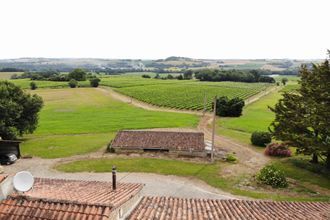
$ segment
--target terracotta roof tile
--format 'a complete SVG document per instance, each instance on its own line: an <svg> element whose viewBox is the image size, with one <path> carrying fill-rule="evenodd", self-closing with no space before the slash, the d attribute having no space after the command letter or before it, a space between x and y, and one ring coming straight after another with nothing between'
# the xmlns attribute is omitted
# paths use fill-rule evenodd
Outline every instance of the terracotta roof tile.
<svg viewBox="0 0 330 220"><path fill-rule="evenodd" d="M236 200L223 200L201 199L191 199L167 197L144 197L128 218L132 220L145 219L155 219L159 220L168 219L184 219L188 220L211 219L258 219L262 220L267 219L285 219L296 220L300 219L317 220L330 219L330 203L314 202L284 202L262 201Z"/></svg>
<svg viewBox="0 0 330 220"><path fill-rule="evenodd" d="M184 132L162 131L158 131L136 130L127 130L118 132L116 136L111 145L115 148L132 149L163 149L185 151L204 151L205 147L204 142L204 134L201 132Z"/></svg>
<svg viewBox="0 0 330 220"><path fill-rule="evenodd" d="M75 203L61 202L39 199L34 199L23 197L12 197L7 199L0 202L0 219L4 219L9 220L13 219L36 220L56 220L60 219L63 220L70 220L89 219L98 220L109 219L111 212L111 208L108 206L95 205L91 205Z"/></svg>
<svg viewBox="0 0 330 220"><path fill-rule="evenodd" d="M24 194L26 197L43 199L47 199L56 201L66 201L89 204L98 205L105 205L111 207L117 207L124 203L137 194L142 190L143 186L142 184L132 183L117 183L117 187L116 191L112 190L112 182L88 181L73 180L61 179L36 178L32 189Z"/></svg>

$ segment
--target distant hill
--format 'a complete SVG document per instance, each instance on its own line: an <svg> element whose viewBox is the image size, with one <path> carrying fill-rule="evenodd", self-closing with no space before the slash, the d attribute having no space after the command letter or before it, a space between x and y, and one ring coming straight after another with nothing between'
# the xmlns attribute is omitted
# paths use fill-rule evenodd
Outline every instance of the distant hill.
<svg viewBox="0 0 330 220"><path fill-rule="evenodd" d="M130 59L106 59L84 58L30 58L8 59L4 59L0 60L0 70L3 69L14 68L26 71L39 71L52 69L62 71L70 71L75 68L84 68L90 71L100 71L108 69L118 70L125 69L151 71L159 69L171 71L178 71L186 69L205 68L241 69L264 69L274 71L279 71L298 68L302 63L309 64L312 62L321 62L318 60L300 60L278 59L258 59L254 60L244 59L197 59L172 56L165 59L152 60Z"/></svg>

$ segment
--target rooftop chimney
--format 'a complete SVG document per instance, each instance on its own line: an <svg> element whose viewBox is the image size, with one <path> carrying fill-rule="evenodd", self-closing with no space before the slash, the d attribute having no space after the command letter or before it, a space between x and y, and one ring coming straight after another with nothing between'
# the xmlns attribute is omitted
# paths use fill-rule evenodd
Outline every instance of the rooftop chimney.
<svg viewBox="0 0 330 220"><path fill-rule="evenodd" d="M116 174L117 170L116 172L116 166L113 166L112 169L112 189L115 190L116 190L117 183L116 182Z"/></svg>

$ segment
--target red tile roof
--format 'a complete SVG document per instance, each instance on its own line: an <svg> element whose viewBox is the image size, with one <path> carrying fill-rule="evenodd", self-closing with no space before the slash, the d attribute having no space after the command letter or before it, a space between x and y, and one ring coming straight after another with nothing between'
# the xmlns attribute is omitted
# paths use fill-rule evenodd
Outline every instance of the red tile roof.
<svg viewBox="0 0 330 220"><path fill-rule="evenodd" d="M145 219L155 219L159 220L168 219L184 219L188 220L211 219L258 219L262 220L267 219L288 219L293 220L300 219L317 220L330 219L330 203L314 202L284 202L262 201L232 200L191 199L167 197L144 197L128 218L132 220Z"/></svg>
<svg viewBox="0 0 330 220"><path fill-rule="evenodd" d="M17 219L32 220L60 220L74 220L84 219L103 220L108 219L111 213L111 209L109 206L91 205L84 204L63 202L47 200L26 198L22 197L12 197L7 199L0 202L0 219L11 220Z"/></svg>
<svg viewBox="0 0 330 220"><path fill-rule="evenodd" d="M183 151L204 151L205 147L204 142L204 134L201 132L184 132L162 131L133 130L127 130L118 132L116 136L111 145L111 146L115 148L132 149L163 149Z"/></svg>
<svg viewBox="0 0 330 220"><path fill-rule="evenodd" d="M112 207L117 207L124 203L136 195L142 190L143 186L142 184L132 183L117 183L117 187L116 191L112 190L112 182L90 181L71 180L63 179L36 178L32 189L24 194L27 197L44 199L55 200L67 201L97 205L106 205Z"/></svg>

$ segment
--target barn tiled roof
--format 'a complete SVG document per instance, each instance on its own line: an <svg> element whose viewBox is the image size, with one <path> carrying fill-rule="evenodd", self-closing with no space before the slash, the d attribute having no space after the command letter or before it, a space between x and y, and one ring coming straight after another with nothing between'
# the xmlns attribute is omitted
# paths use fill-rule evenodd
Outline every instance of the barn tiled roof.
<svg viewBox="0 0 330 220"><path fill-rule="evenodd" d="M223 200L201 199L190 199L167 197L144 197L128 218L132 220L145 219L155 219L159 220L168 219L184 219L188 220L211 219L258 219L262 220L269 219L285 219L296 220L300 219L317 220L330 219L330 203L314 202L284 202L262 201L234 200Z"/></svg>
<svg viewBox="0 0 330 220"><path fill-rule="evenodd" d="M101 220L109 219L112 209L108 206L94 205L82 204L78 203L54 201L50 200L37 199L21 197L11 197L7 199L0 202L0 219L12 220L16 219L23 220L60 220L74 220L86 219Z"/></svg>
<svg viewBox="0 0 330 220"><path fill-rule="evenodd" d="M32 198L67 201L80 203L84 203L96 205L106 205L112 207L117 207L124 203L136 195L142 190L143 186L142 184L132 183L117 183L117 187L115 191L112 188L112 182L90 181L73 180L61 179L39 178L35 178L34 187L23 195Z"/></svg>
<svg viewBox="0 0 330 220"><path fill-rule="evenodd" d="M158 131L136 130L125 130L117 133L115 138L112 143L112 147L116 148L131 149L163 149L183 151L204 151L205 148L204 143L204 134L201 132L184 132L162 131Z"/></svg>

